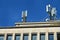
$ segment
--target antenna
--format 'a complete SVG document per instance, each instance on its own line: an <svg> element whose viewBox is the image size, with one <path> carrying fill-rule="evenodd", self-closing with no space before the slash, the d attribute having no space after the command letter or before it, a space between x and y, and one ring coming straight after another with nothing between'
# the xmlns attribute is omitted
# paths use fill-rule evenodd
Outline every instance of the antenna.
<svg viewBox="0 0 60 40"><path fill-rule="evenodd" d="M27 9L25 12L25 16L27 17Z"/></svg>
<svg viewBox="0 0 60 40"><path fill-rule="evenodd" d="M56 11L57 13L56 8L52 8L51 12L52 14L50 15L54 16L55 13L56 16Z"/></svg>
<svg viewBox="0 0 60 40"><path fill-rule="evenodd" d="M46 12L49 12L50 7L51 7L49 3L47 6L46 4Z"/></svg>
<svg viewBox="0 0 60 40"><path fill-rule="evenodd" d="M23 11L22 12L22 22L26 22L27 14L27 10Z"/></svg>
<svg viewBox="0 0 60 40"><path fill-rule="evenodd" d="M56 8L50 6L52 5L49 4L47 5L46 6L46 11L49 15L50 16L50 20L55 20L56 18L56 11L57 13Z"/></svg>
<svg viewBox="0 0 60 40"><path fill-rule="evenodd" d="M54 21L56 19L56 15L57 11L56 8L52 8L51 13L51 14L53 18Z"/></svg>
<svg viewBox="0 0 60 40"><path fill-rule="evenodd" d="M52 8L50 4L46 5L46 11L49 15L50 16L50 20L52 20L51 11Z"/></svg>

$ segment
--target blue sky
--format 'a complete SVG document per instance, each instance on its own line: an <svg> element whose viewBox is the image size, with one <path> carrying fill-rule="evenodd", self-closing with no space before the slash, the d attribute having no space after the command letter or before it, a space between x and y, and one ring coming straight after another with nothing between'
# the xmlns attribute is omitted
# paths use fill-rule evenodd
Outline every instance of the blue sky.
<svg viewBox="0 0 60 40"><path fill-rule="evenodd" d="M46 12L46 7L44 7L48 4L51 4L52 7L56 7L57 11L57 19L60 19L60 7L59 3L60 5L60 0L0 0L0 26L14 26L14 23L17 22L21 22L21 11L26 10L28 11L27 21L30 22L38 22L36 21L40 22L41 21L45 21L46 18L49 17L47 13Z"/></svg>

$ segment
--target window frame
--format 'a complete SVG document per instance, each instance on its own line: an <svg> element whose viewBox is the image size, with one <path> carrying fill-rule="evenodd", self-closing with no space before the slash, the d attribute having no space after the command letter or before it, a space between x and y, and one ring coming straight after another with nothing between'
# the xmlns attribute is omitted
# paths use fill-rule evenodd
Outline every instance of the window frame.
<svg viewBox="0 0 60 40"><path fill-rule="evenodd" d="M48 35L48 40L50 40L49 36L53 35L53 40L54 40L54 32L49 32Z"/></svg>
<svg viewBox="0 0 60 40"><path fill-rule="evenodd" d="M37 40L37 33L31 33L31 40L33 40L33 35L36 36L36 40Z"/></svg>
<svg viewBox="0 0 60 40"><path fill-rule="evenodd" d="M24 36L28 36L28 38L29 38L29 34L27 33L23 33L23 40L24 40ZM29 40L29 39L28 39L28 40Z"/></svg>
<svg viewBox="0 0 60 40"><path fill-rule="evenodd" d="M41 32L40 35L40 40L41 40L41 35L44 35L44 40L45 40L46 34L45 32Z"/></svg>
<svg viewBox="0 0 60 40"><path fill-rule="evenodd" d="M13 35L11 34L7 34L6 40L8 40L8 36L11 36L13 39ZM11 38L11 40L12 40L12 39Z"/></svg>
<svg viewBox="0 0 60 40"><path fill-rule="evenodd" d="M4 38L5 35L4 34L0 34L0 36L4 36L2 37ZM4 40L4 39L3 39L3 40Z"/></svg>
<svg viewBox="0 0 60 40"><path fill-rule="evenodd" d="M16 40L16 36L20 36L21 38L21 34L20 33L16 33L15 36L15 40Z"/></svg>

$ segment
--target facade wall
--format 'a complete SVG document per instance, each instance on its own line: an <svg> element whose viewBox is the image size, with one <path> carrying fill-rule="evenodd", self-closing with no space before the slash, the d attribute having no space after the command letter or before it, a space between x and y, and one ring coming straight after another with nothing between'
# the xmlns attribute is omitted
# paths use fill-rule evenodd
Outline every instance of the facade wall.
<svg viewBox="0 0 60 40"><path fill-rule="evenodd" d="M7 36L7 34L12 34L13 37L12 40L15 40L15 34L18 33L22 36L21 37L20 40L23 40L23 34L28 33L29 35L29 36L28 40L31 40L31 35L32 33L36 33L37 35L37 40L40 40L40 33L45 33L45 40L48 40L48 33L53 33L54 35L54 40L57 40L57 33L60 32L60 27L43 27L39 28L18 28L6 29L0 29L0 34L4 34L4 40L6 40Z"/></svg>
<svg viewBox="0 0 60 40"><path fill-rule="evenodd" d="M34 33L41 32L60 32L60 27L42 27L40 28L18 28L6 29L0 29L0 33L33 33L36 32Z"/></svg>

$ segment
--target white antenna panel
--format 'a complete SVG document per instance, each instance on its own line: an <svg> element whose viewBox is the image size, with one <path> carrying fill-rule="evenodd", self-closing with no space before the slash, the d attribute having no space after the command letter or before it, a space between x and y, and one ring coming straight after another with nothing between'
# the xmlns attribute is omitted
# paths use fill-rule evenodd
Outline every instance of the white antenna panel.
<svg viewBox="0 0 60 40"><path fill-rule="evenodd" d="M56 8L52 8L51 12L52 14L51 13L52 17L55 13L56 16L56 11L57 13Z"/></svg>
<svg viewBox="0 0 60 40"><path fill-rule="evenodd" d="M46 12L48 12L48 5L46 5Z"/></svg>
<svg viewBox="0 0 60 40"><path fill-rule="evenodd" d="M22 10L22 16L23 18L23 13L24 13Z"/></svg>
<svg viewBox="0 0 60 40"><path fill-rule="evenodd" d="M50 7L51 7L49 3L47 6L46 4L46 12L48 12Z"/></svg>
<svg viewBox="0 0 60 40"><path fill-rule="evenodd" d="M27 16L27 9L25 12L25 16Z"/></svg>

